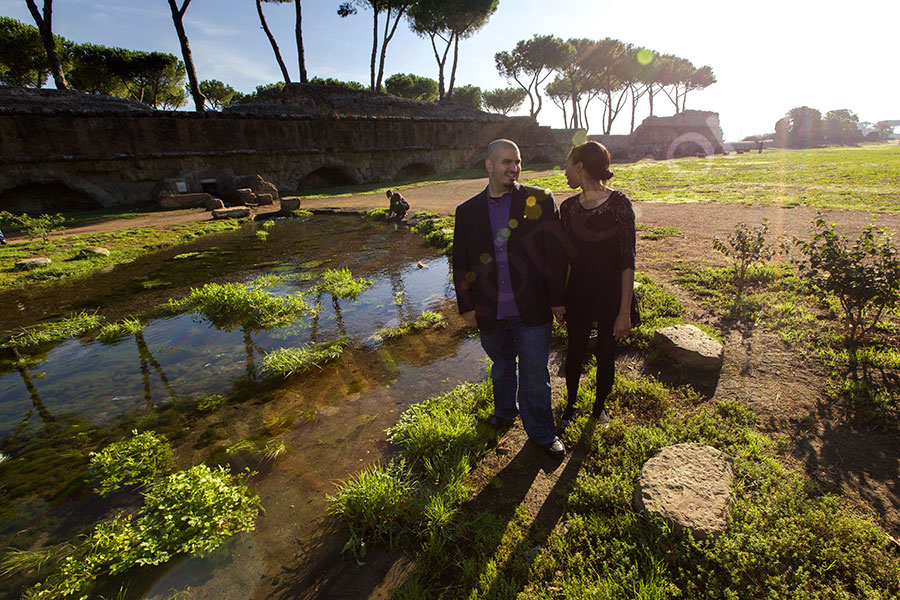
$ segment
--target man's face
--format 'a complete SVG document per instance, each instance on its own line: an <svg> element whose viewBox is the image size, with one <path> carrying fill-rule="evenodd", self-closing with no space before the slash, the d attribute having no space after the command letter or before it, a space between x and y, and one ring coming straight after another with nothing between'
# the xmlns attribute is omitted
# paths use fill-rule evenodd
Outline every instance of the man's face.
<svg viewBox="0 0 900 600"><path fill-rule="evenodd" d="M514 147L501 147L494 153L493 157L487 159L485 164L489 175L489 179L492 187L506 189L511 189L517 180L521 171L521 157L518 149Z"/></svg>

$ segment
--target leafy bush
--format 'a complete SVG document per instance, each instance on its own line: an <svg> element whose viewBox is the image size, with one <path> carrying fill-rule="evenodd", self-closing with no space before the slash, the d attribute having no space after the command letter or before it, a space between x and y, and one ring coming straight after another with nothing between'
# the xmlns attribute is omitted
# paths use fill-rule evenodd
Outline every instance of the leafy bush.
<svg viewBox="0 0 900 600"><path fill-rule="evenodd" d="M900 300L900 255L891 238L893 233L884 228L876 230L872 222L866 226L852 245L847 237L837 232L835 224L826 222L820 212L813 220L812 238L807 241L793 239L804 259L795 260L801 276L818 289L834 295L838 300L847 329L846 342L849 347L855 349L861 340L877 326L884 311L895 308Z"/></svg>
<svg viewBox="0 0 900 600"><path fill-rule="evenodd" d="M371 221L386 221L389 209L384 207L379 207L368 211L364 214L364 218Z"/></svg>
<svg viewBox="0 0 900 600"><path fill-rule="evenodd" d="M101 496L105 496L123 487L133 485L148 485L161 476L174 470L173 450L164 437L158 437L152 432L139 433L132 431L134 437L110 444L101 451L91 453L90 472L96 483L96 490Z"/></svg>
<svg viewBox="0 0 900 600"><path fill-rule="evenodd" d="M3 210L0 214L0 219L11 221L17 223L26 233L32 240L39 237L46 244L49 240L49 236L52 231L62 229L66 219L60 214L43 214L35 216L31 216L26 214L17 215Z"/></svg>
<svg viewBox="0 0 900 600"><path fill-rule="evenodd" d="M734 283L738 299L740 299L744 289L748 269L757 264L767 262L774 254L774 249L766 243L766 236L768 232L768 219L764 219L761 227L751 228L742 222L737 224L733 233L728 236L726 245L717 235L713 241L713 248L731 259L734 272Z"/></svg>
<svg viewBox="0 0 900 600"><path fill-rule="evenodd" d="M161 564L178 555L210 552L234 534L254 529L260 499L246 487L243 475L235 476L222 467L212 469L202 464L185 471L181 471L159 480L144 494L144 505L136 516L120 515L96 526L90 536L73 551L49 577L26 592L26 597L36 599L52 599L74 595L86 598L96 579L102 575L123 573L136 566Z"/></svg>

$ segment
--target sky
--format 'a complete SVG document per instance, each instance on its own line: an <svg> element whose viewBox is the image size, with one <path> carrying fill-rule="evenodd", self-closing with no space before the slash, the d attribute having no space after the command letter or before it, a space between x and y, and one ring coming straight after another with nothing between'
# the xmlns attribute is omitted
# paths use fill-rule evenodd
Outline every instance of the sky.
<svg viewBox="0 0 900 600"><path fill-rule="evenodd" d="M517 42L537 34L569 38L602 39L608 37L688 59L696 66L711 66L718 83L688 95L686 108L716 111L727 142L774 131L774 123L792 108L805 105L822 111L848 108L866 122L900 118L900 79L896 75L896 30L900 22L899 0L857 0L844 4L803 0L760 0L738 3L719 0L500 0L499 7L482 30L461 43L456 83L494 89L516 84L500 78L493 61L495 52L512 50ZM254 0L192 0L184 19L199 79L218 79L245 93L259 85L283 79L257 15ZM89 42L138 50L169 52L182 58L167 0L56 0L53 4L53 32L79 43ZM308 75L368 83L372 36L372 13L365 10L343 19L336 14L340 0L306 0L302 3L304 45ZM412 73L437 79L437 67L429 40L415 36L403 21L388 48L384 77L397 73ZM293 4L264 4L264 11L294 80L298 79ZM24 0L0 0L0 14L34 24ZM562 114L547 98L537 120L543 125L563 127ZM663 93L653 101L656 116L672 115L674 107ZM589 114L592 134L601 133L599 102L593 102ZM631 113L626 109L614 123L612 133L628 133ZM645 98L636 113L638 124L649 112ZM527 114L527 100L517 114Z"/></svg>

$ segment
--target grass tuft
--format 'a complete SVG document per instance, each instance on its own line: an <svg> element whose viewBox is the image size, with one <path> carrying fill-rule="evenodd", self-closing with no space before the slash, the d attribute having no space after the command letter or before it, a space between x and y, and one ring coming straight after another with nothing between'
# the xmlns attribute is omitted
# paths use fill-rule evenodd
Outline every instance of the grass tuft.
<svg viewBox="0 0 900 600"><path fill-rule="evenodd" d="M349 345L350 339L345 336L332 341L306 345L298 348L283 348L269 353L264 357L261 368L264 373L285 377L301 373L313 367L319 367L340 357L344 350Z"/></svg>

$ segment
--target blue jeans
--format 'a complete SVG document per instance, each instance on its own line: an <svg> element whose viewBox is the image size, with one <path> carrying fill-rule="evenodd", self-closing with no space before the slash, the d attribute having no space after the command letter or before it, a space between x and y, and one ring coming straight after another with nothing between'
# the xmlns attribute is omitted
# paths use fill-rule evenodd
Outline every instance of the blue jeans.
<svg viewBox="0 0 900 600"><path fill-rule="evenodd" d="M528 326L518 317L498 320L491 332L482 332L480 336L482 346L492 362L491 373L494 401L494 414L499 418L511 420L520 412L524 428L530 439L541 446L552 443L556 436L556 431L551 406L551 389L548 365L552 323L535 327Z"/></svg>

